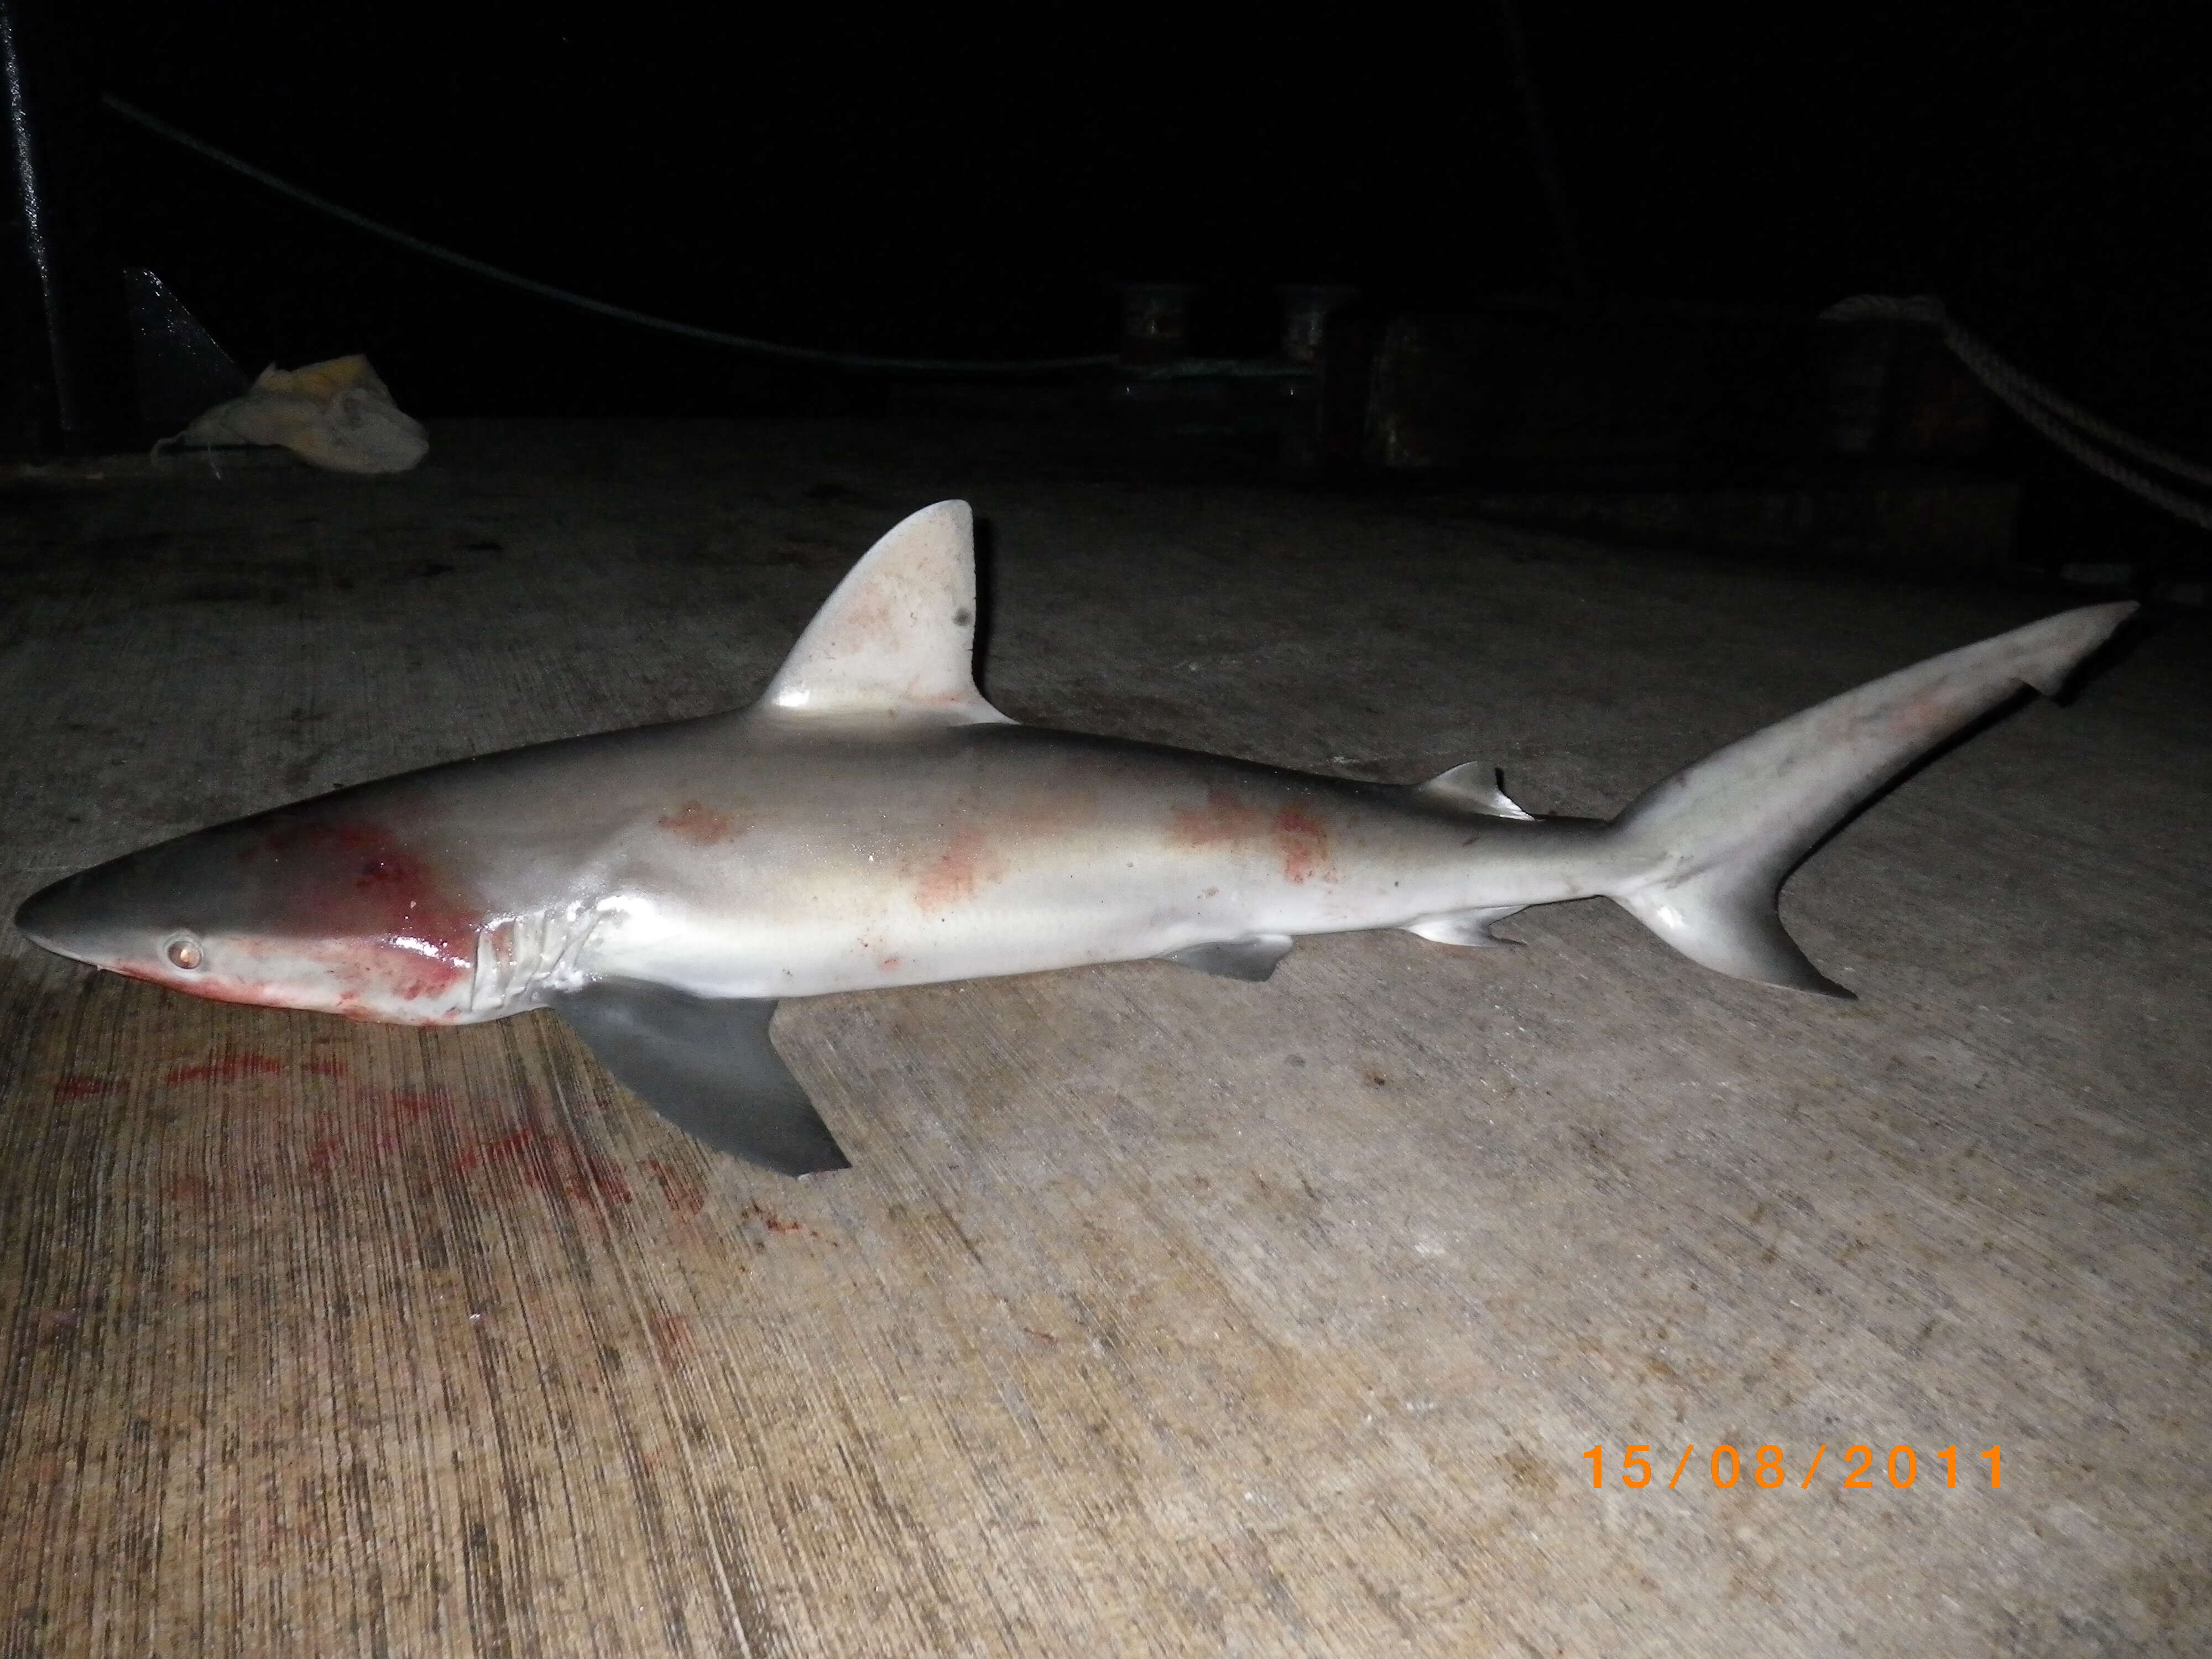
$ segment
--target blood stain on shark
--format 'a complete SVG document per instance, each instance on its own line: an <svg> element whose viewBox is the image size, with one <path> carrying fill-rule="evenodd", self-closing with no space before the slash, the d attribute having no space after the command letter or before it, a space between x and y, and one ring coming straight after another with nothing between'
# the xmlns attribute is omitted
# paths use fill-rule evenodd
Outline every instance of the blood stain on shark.
<svg viewBox="0 0 2212 1659"><path fill-rule="evenodd" d="M1302 884L1315 876L1331 883L1339 878L1329 859L1329 831L1322 821L1298 806L1286 806L1279 810L1273 821L1272 834L1279 854L1283 875L1292 884Z"/></svg>
<svg viewBox="0 0 2212 1659"><path fill-rule="evenodd" d="M1209 789L1204 809L1176 805L1170 809L1170 845L1181 848L1197 849L1222 845L1239 846L1255 839L1261 833L1266 821L1264 813L1223 788Z"/></svg>
<svg viewBox="0 0 2212 1659"><path fill-rule="evenodd" d="M959 902L974 898L981 884L999 879L1006 873L1004 861L990 852L984 832L974 825L963 825L955 830L941 853L924 865L912 894L916 906L928 914L940 914Z"/></svg>
<svg viewBox="0 0 2212 1659"><path fill-rule="evenodd" d="M737 839L752 826L750 821L728 812L713 811L697 799L687 800L673 812L659 817L657 827L694 845L704 848L724 844Z"/></svg>
<svg viewBox="0 0 2212 1659"><path fill-rule="evenodd" d="M1170 809L1170 846L1189 851L1224 846L1236 850L1266 848L1279 864L1285 881L1300 885L1316 877L1334 882L1338 875L1330 859L1329 832L1326 823L1300 805L1285 805L1271 815L1224 789L1209 790L1205 808L1176 806Z"/></svg>
<svg viewBox="0 0 2212 1659"><path fill-rule="evenodd" d="M431 999L465 980L473 972L477 937L486 919L481 903L448 889L429 861L387 827L375 823L296 819L275 824L255 847L240 853L241 861L313 861L311 879L285 888L287 904L279 923L289 934L352 940L358 953L349 965L356 974L384 984L404 1000Z"/></svg>

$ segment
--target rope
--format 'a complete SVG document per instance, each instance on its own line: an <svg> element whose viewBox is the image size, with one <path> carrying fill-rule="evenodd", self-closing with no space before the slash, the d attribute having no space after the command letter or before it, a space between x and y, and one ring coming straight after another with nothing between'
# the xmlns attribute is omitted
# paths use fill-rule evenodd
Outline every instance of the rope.
<svg viewBox="0 0 2212 1659"><path fill-rule="evenodd" d="M2212 507L2166 487L2092 445L2089 437L2158 469L2196 483L2212 488L2212 470L2135 437L2034 380L1950 318L1939 299L1925 295L1906 298L1864 295L1844 301L1820 313L1823 322L1890 320L1928 325L1940 329L1946 344L1977 379L2031 426L2090 470L2199 528L2212 530Z"/></svg>
<svg viewBox="0 0 2212 1659"><path fill-rule="evenodd" d="M499 268L384 224L305 190L203 141L112 95L102 94L100 101L107 110L162 138L300 204L416 253L539 297L637 326L772 359L864 371L972 375L1042 374L1102 367L1119 361L1112 355L1005 361L945 360L882 356L790 345L673 321L594 299Z"/></svg>

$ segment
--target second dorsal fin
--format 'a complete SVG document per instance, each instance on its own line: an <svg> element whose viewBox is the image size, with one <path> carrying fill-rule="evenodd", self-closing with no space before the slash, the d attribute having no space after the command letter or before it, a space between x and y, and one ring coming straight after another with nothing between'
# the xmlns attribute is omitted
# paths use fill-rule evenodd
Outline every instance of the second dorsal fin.
<svg viewBox="0 0 2212 1659"><path fill-rule="evenodd" d="M1452 768L1414 788L1416 793L1458 809L1486 816L1530 822L1534 817L1507 796L1500 784L1498 770L1486 763L1469 762Z"/></svg>
<svg viewBox="0 0 2212 1659"><path fill-rule="evenodd" d="M781 716L921 721L935 724L1012 723L982 697L973 678L976 598L972 514L967 501L941 501L910 515L882 537L850 571L808 624L771 684L759 708Z"/></svg>

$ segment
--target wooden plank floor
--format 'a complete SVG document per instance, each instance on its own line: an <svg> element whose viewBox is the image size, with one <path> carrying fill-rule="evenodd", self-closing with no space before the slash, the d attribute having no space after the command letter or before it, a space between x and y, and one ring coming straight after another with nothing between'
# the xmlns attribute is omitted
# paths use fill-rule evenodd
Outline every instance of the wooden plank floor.
<svg viewBox="0 0 2212 1659"><path fill-rule="evenodd" d="M427 1033L202 1003L0 945L0 1655L2191 1655L2212 1648L2207 1375L2212 680L2201 625L2156 635L2065 708L2038 702L1906 783L1799 873L1784 909L1814 957L1864 999L1837 1005L1704 975L1597 902L1516 918L1522 951L1452 951L1398 934L1309 941L1261 988L1148 964L787 1005L776 1032L857 1167L795 1183L708 1156L624 1095L549 1015ZM724 708L748 698L852 556L911 507L966 493L991 523L991 693L1014 716L1398 780L1487 756L1534 809L1603 813L1714 744L1877 672L2058 607L2047 595L1711 563L1486 528L1439 498L1395 502L1140 478L964 434L837 425L452 424L417 474L378 482L276 471L46 488L5 501L0 902L131 847L325 787L504 745ZM1620 1483L1624 1444L1651 1445L1652 1484Z"/></svg>

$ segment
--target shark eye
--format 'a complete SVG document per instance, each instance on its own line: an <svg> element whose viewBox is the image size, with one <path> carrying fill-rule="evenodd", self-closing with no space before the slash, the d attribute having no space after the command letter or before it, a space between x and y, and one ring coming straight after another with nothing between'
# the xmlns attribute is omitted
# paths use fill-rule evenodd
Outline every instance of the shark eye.
<svg viewBox="0 0 2212 1659"><path fill-rule="evenodd" d="M188 934L179 934L170 939L164 948L164 954L170 963L179 969L194 970L201 967L204 959L204 953L198 940Z"/></svg>

